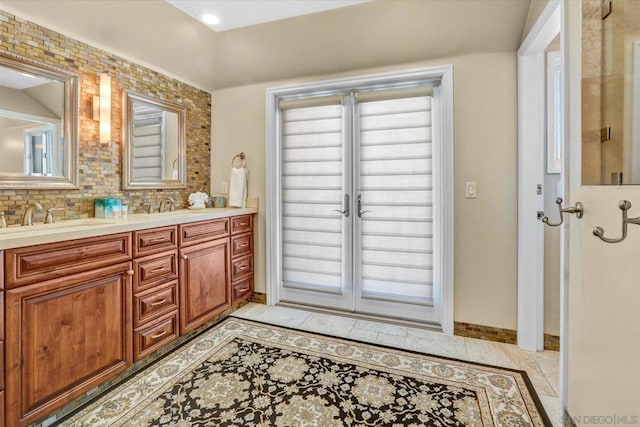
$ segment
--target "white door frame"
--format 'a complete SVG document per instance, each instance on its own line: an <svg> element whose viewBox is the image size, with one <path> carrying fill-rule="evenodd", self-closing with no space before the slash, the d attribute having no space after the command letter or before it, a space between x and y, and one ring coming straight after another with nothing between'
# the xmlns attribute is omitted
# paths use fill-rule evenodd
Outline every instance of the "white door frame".
<svg viewBox="0 0 640 427"><path fill-rule="evenodd" d="M277 103L278 97L304 92L323 92L329 86L334 90L388 83L427 79L440 80L441 102L440 106L442 126L433 130L439 132L442 143L442 152L439 158L439 173L433 176L443 192L436 215L449 221L442 221L443 229L440 234L443 238L434 243L434 249L442 258L441 276L433 279L442 282L442 291L434 294L434 299L441 299L441 324L443 332L452 335L454 331L454 267L453 263L454 251L454 202L453 197L454 191L453 173L454 169L453 149L454 141L453 104L453 65L446 65L343 78L271 88L266 91L266 175L267 188L266 209L266 288L268 305L275 305L280 302L281 242L280 228L281 209L279 205L281 184L279 167L281 158L278 136L280 132Z"/></svg>
<svg viewBox="0 0 640 427"><path fill-rule="evenodd" d="M538 186L543 184L544 172L544 146L546 133L545 68L545 49L561 31L561 0L551 0L533 26L518 51L518 269L517 341L520 348L530 351L543 351L544 344L544 224L536 218L537 212L544 210L544 195L538 192Z"/></svg>

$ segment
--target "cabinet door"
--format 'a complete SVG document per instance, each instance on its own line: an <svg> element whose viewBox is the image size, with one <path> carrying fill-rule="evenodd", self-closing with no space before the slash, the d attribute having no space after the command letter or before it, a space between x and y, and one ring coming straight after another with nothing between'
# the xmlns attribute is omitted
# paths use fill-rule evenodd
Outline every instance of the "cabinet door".
<svg viewBox="0 0 640 427"><path fill-rule="evenodd" d="M131 287L132 265L128 262L112 266L14 289L6 292L6 393L7 425L22 426L34 421L60 407L116 374L122 371L132 364Z"/></svg>
<svg viewBox="0 0 640 427"><path fill-rule="evenodd" d="M230 244L229 238L224 238L188 247L180 250L180 331L182 335L195 329L229 308L231 304L231 291L229 266Z"/></svg>

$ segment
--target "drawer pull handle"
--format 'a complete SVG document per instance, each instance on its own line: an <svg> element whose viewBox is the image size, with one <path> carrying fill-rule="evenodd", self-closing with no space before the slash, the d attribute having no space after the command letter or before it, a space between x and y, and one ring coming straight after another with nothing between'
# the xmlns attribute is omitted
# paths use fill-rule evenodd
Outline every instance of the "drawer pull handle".
<svg viewBox="0 0 640 427"><path fill-rule="evenodd" d="M165 270L165 268L163 265L162 267L158 267L151 270L150 269L150 273L155 273L160 272Z"/></svg>
<svg viewBox="0 0 640 427"><path fill-rule="evenodd" d="M235 224L237 225L235 226L240 227L246 226L249 224L246 222L239 222Z"/></svg>
<svg viewBox="0 0 640 427"><path fill-rule="evenodd" d="M159 333L151 336L150 338L152 339L156 339L161 337L167 334L167 330L165 329L161 332Z"/></svg>
<svg viewBox="0 0 640 427"><path fill-rule="evenodd" d="M162 243L170 241L168 240L170 239L165 237L163 238L158 238L150 239L148 242L152 244L157 243Z"/></svg>
<svg viewBox="0 0 640 427"><path fill-rule="evenodd" d="M251 288L247 287L245 287L238 289L238 292L242 293L243 292L247 291Z"/></svg>
<svg viewBox="0 0 640 427"><path fill-rule="evenodd" d="M248 243L246 242L241 244L237 247L240 248L244 248L248 246Z"/></svg>
<svg viewBox="0 0 640 427"><path fill-rule="evenodd" d="M127 273L127 275L132 276L134 275L134 270L129 270L125 273Z"/></svg>
<svg viewBox="0 0 640 427"><path fill-rule="evenodd" d="M156 306L164 304L167 301L166 298L161 298L163 299L158 300L153 303L150 304L151 307Z"/></svg>
<svg viewBox="0 0 640 427"><path fill-rule="evenodd" d="M238 267L238 271L242 271L247 269L249 266L245 264L246 265L241 265Z"/></svg>

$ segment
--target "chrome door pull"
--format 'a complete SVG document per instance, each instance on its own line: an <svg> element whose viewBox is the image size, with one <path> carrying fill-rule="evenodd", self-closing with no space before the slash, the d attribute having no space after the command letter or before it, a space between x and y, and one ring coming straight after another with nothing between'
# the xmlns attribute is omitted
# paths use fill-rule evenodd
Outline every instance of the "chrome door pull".
<svg viewBox="0 0 640 427"><path fill-rule="evenodd" d="M344 209L342 210L333 210L333 212L337 212L343 215L348 218L350 214L349 203L350 198L348 194L345 194L344 197L344 205L343 203Z"/></svg>
<svg viewBox="0 0 640 427"><path fill-rule="evenodd" d="M362 219L362 215L367 213L371 213L371 211L365 210L366 211L362 211L362 204L361 199L362 195L360 194L359 193L357 200L358 217Z"/></svg>
<svg viewBox="0 0 640 427"><path fill-rule="evenodd" d="M560 221L557 223L553 223L549 222L549 218L545 215L541 220L542 222L552 227L556 227L561 225L564 221L564 213L575 214L577 218L582 218L584 213L584 209L582 204L580 202L576 202L575 206L564 208L562 208L563 198L557 198L556 203L558 207L560 215Z"/></svg>

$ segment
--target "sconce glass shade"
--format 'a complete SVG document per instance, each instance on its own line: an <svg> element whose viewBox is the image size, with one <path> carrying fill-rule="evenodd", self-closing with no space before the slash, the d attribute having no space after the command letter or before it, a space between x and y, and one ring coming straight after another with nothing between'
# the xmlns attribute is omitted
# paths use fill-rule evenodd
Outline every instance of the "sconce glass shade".
<svg viewBox="0 0 640 427"><path fill-rule="evenodd" d="M104 145L110 145L111 135L111 76L107 73L100 73L100 86L99 109L99 116L100 122L99 126L100 134L100 143Z"/></svg>

